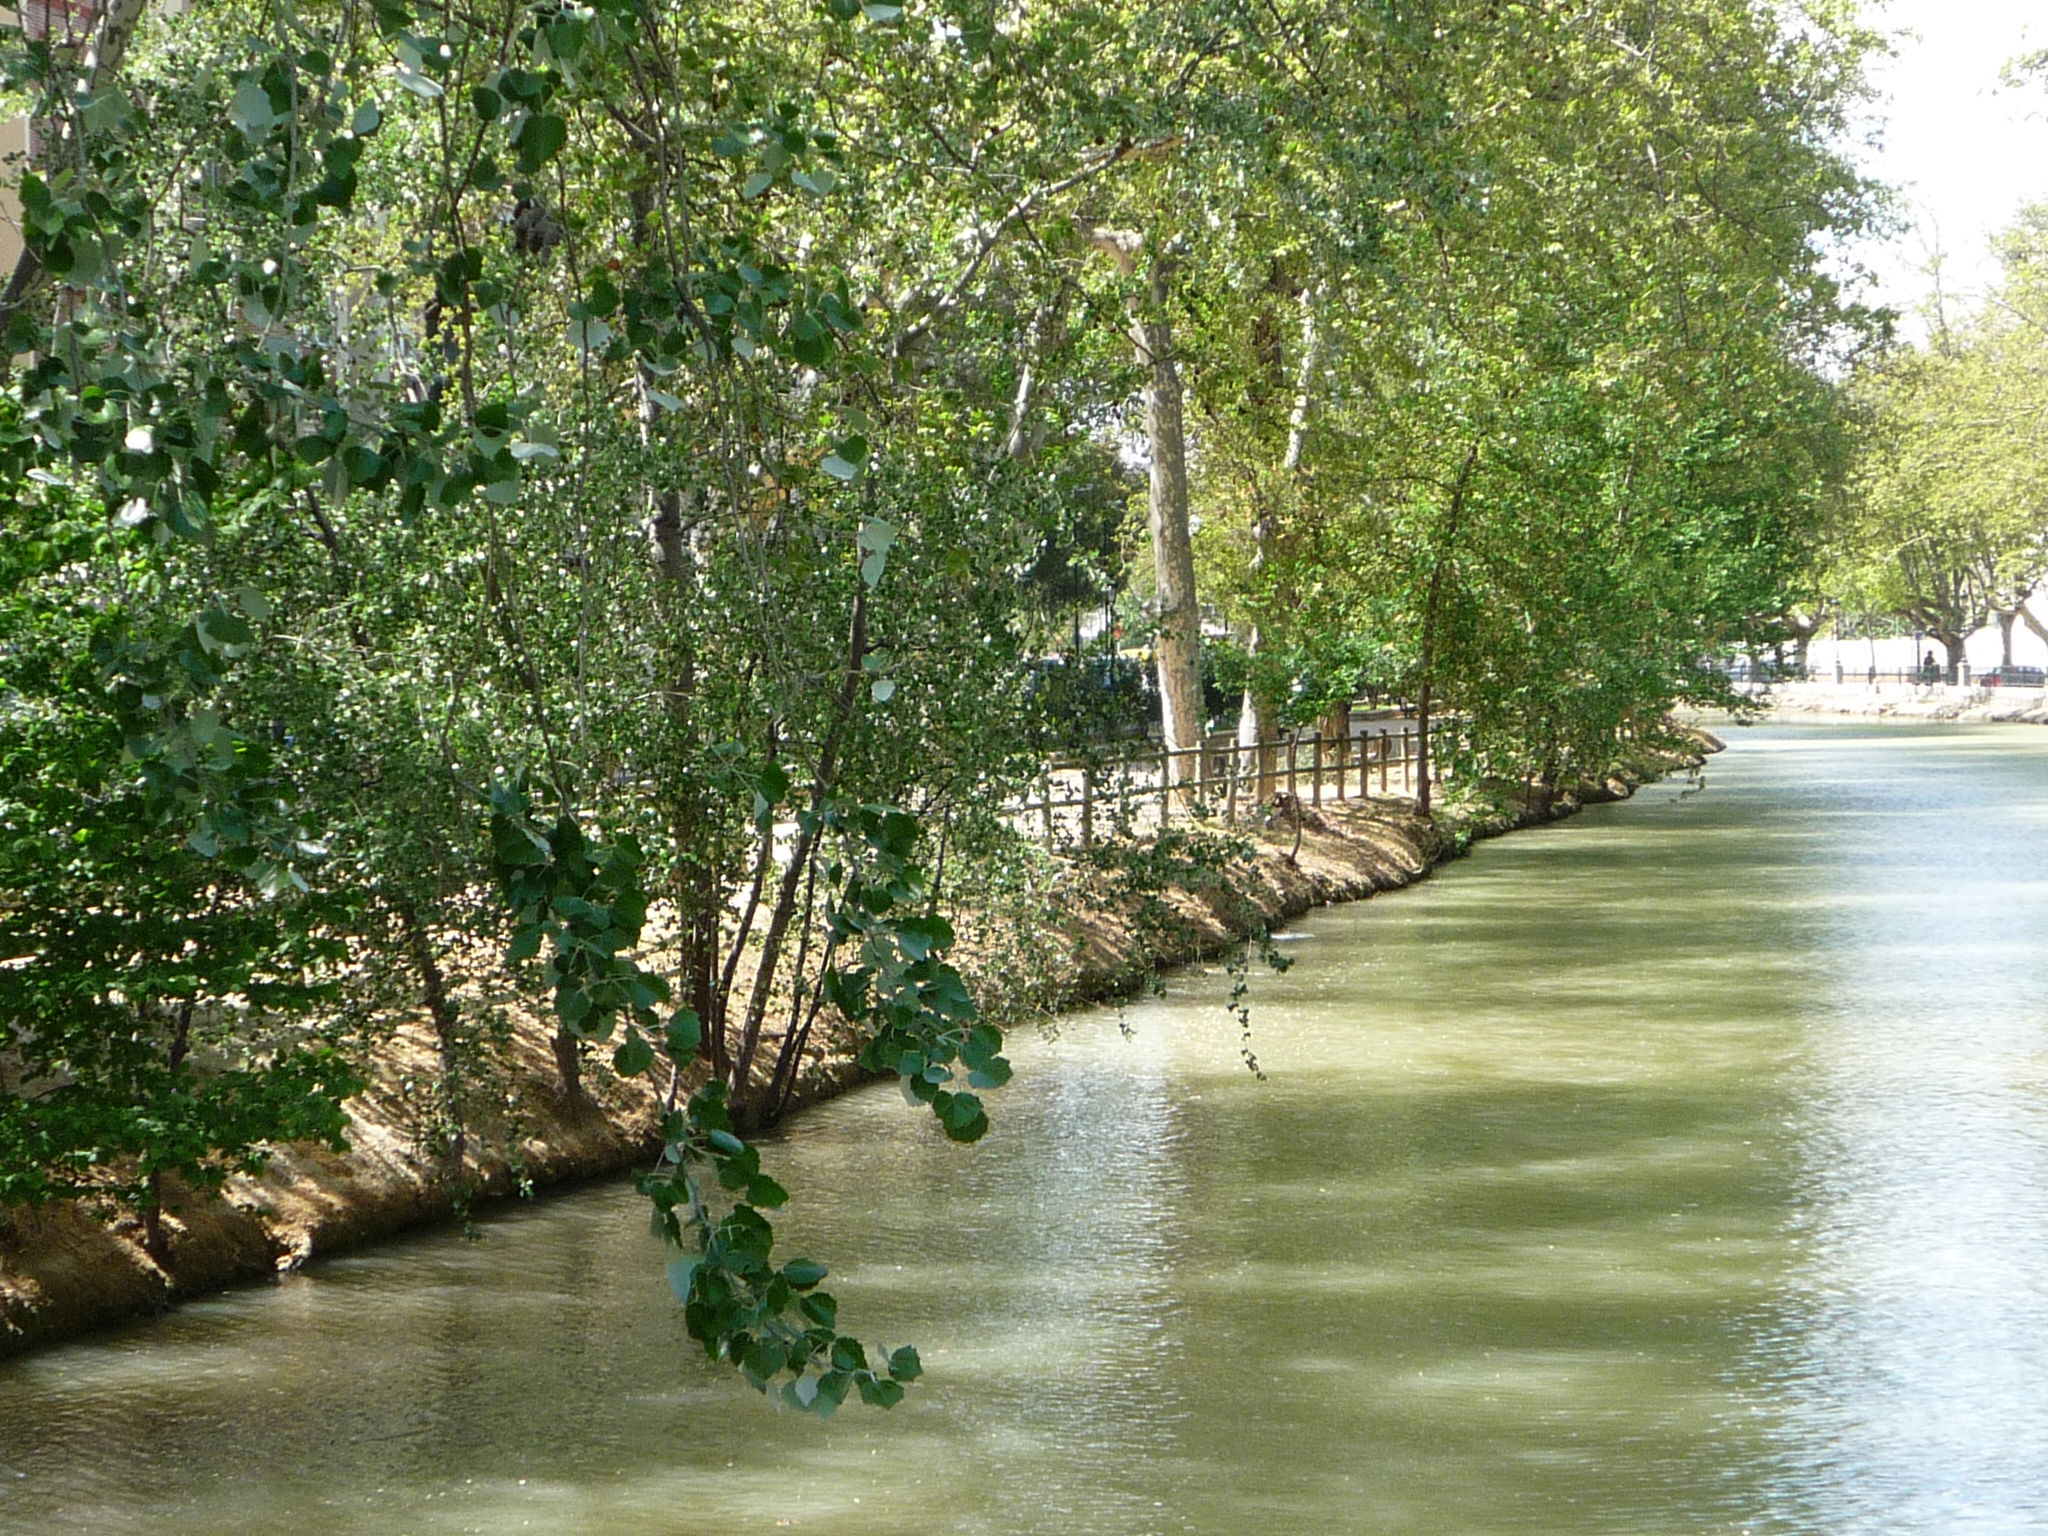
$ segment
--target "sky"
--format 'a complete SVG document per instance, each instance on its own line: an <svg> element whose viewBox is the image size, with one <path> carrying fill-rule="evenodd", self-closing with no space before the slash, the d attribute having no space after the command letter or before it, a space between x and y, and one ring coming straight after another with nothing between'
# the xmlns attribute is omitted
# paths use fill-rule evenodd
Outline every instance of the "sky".
<svg viewBox="0 0 2048 1536"><path fill-rule="evenodd" d="M1879 61L1874 69L1882 147L1857 151L1867 172L1902 189L1911 225L1889 242L1860 246L1852 255L1877 274L1876 298L1910 314L1933 292L1933 282L1922 269L1937 248L1943 255L1942 286L1945 294L1967 298L1996 277L1997 264L1987 242L2027 202L2048 200L2048 80L2005 87L2000 78L2005 65L2018 54L2048 49L2048 0L1865 0L1866 15L1880 30L1899 33L1896 57Z"/></svg>

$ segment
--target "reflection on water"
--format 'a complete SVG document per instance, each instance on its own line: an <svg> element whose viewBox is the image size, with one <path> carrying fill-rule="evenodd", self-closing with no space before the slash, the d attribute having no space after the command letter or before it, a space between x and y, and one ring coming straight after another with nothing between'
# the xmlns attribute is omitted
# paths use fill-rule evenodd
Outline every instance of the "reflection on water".
<svg viewBox="0 0 2048 1536"><path fill-rule="evenodd" d="M1781 1516L1797 1524L1909 1532L2036 1532L2048 1530L2048 1413L2041 1406L2048 1367L2048 1018L2043 996L2048 881L2044 881L2042 760L1989 733L1911 738L1895 752L1915 789L1909 800L1867 777L1848 785L1836 848L1819 873L1831 913L1821 965L1828 993L1806 1028L1805 1151L1800 1203L1806 1254L1785 1325L1762 1345L1787 1402Z"/></svg>
<svg viewBox="0 0 2048 1536"><path fill-rule="evenodd" d="M929 1376L893 1415L850 1410L825 1426L780 1413L691 1355L630 1193L602 1189L507 1211L477 1244L434 1234L186 1309L155 1324L0 1367L0 1532L111 1532L931 1532L1129 1536L1166 1532L1666 1533L2048 1533L2048 1008L2048 732L1844 727L1744 731L1695 798L1665 786L1570 825L1492 844L1416 891L1305 922L1289 974L1260 982L1253 1028L1268 1084L1243 1073L1218 976L1177 976L1164 999L1070 1022L1056 1042L1025 1042L993 1136L976 1150L945 1145L888 1090L824 1106L774 1158L799 1196L788 1241L833 1263L844 1315L875 1343L919 1342Z"/></svg>

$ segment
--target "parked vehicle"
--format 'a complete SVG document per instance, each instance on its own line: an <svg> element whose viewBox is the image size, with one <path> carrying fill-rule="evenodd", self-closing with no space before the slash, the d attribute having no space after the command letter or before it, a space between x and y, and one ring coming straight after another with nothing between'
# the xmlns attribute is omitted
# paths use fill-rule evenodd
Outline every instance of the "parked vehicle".
<svg viewBox="0 0 2048 1536"><path fill-rule="evenodd" d="M2012 666L1987 669L1979 675L1978 680L1985 687L2010 687L2041 688L2048 684L2048 669L2031 666Z"/></svg>

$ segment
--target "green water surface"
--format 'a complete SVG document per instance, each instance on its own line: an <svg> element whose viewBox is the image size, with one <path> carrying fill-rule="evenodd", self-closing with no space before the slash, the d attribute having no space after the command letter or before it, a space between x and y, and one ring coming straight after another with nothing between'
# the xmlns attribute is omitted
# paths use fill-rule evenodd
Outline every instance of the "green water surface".
<svg viewBox="0 0 2048 1536"><path fill-rule="evenodd" d="M1070 1018L1055 1041L1022 1040L987 1143L951 1147L887 1088L814 1110L768 1159L799 1197L785 1224L795 1248L830 1262L844 1320L873 1342L920 1344L929 1375L893 1414L850 1408L827 1425L779 1411L691 1353L634 1195L603 1187L494 1214L479 1241L432 1233L0 1367L0 1530L9 1533L757 1533L1445 1533L2048 1533L2048 731L2025 728L1814 726L1739 731L1697 794L1675 781L1567 824L1491 843L1410 893L1313 915L1286 939L1293 969L1257 983L1254 1041L1267 1081L1243 1070L1222 974L1176 974L1164 998Z"/></svg>

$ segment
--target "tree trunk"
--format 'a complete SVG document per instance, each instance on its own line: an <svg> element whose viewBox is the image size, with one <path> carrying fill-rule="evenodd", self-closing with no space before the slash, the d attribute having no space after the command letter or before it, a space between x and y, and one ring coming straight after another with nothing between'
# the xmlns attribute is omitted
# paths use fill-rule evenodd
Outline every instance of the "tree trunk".
<svg viewBox="0 0 2048 1536"><path fill-rule="evenodd" d="M1953 685L1958 683L1967 635L1963 634L1937 631L1935 637L1939 640L1947 654L1947 659L1944 680L1947 684Z"/></svg>
<svg viewBox="0 0 2048 1536"><path fill-rule="evenodd" d="M1480 443L1476 440L1469 449L1452 489L1443 542L1434 562L1425 605L1419 657L1417 703L1418 731L1416 775L1416 802L1418 812L1426 818L1431 814L1432 802L1430 775L1429 731L1433 699L1432 678L1443 582L1454 551L1471 478L1476 466Z"/></svg>
<svg viewBox="0 0 2048 1536"><path fill-rule="evenodd" d="M1276 788L1278 718L1273 703L1248 684L1242 695L1236 738L1239 770L1249 769L1253 776L1250 798L1254 804L1270 803ZM1251 636L1250 647L1255 656L1260 636L1256 626Z"/></svg>
<svg viewBox="0 0 2048 1536"><path fill-rule="evenodd" d="M170 1255L168 1239L162 1220L163 1177L161 1170L152 1170L146 1182L146 1192L140 1203L138 1212L143 1231L143 1248L148 1257L168 1276L170 1269Z"/></svg>
<svg viewBox="0 0 2048 1536"><path fill-rule="evenodd" d="M1432 715L1432 689L1429 675L1425 672L1418 688L1416 712L1417 728L1416 757L1416 801L1418 813L1427 818L1431 813L1432 798L1431 785L1431 741L1430 730Z"/></svg>
<svg viewBox="0 0 2048 1536"><path fill-rule="evenodd" d="M671 788L668 821L674 863L671 887L677 907L679 998L697 1013L708 1058L716 1072L728 1066L727 1042L717 985L722 909L716 853L710 845L713 822L701 786L690 776L678 774ZM673 741L686 760L694 751L690 705L697 690L697 663L688 616L696 595L697 565L680 492L651 480L647 492L649 555L657 580L657 600L674 651L660 685L662 707ZM638 438L652 457L660 411L654 398L655 378L643 364L636 373ZM648 245L654 194L641 189L632 198L635 240Z"/></svg>
<svg viewBox="0 0 2048 1536"><path fill-rule="evenodd" d="M776 1103L775 1079L781 1075L780 1063L767 1084L755 1084L754 1062L788 934L802 907L807 921L809 908L803 892L816 887L812 860L823 823L823 811L836 782L842 741L854 718L866 674L864 664L869 652L867 588L864 582L855 589L848 635L845 668L832 719L821 742L807 816L801 818L788 861L781 872L775 900L756 960L756 972L741 1025L738 1045L726 1080L730 1091L729 1111L741 1129L754 1129L765 1122L765 1112ZM794 1032L783 1040L784 1055L793 1049ZM792 976L791 988L801 988L802 975Z"/></svg>
<svg viewBox="0 0 2048 1536"><path fill-rule="evenodd" d="M672 887L677 907L679 998L698 1014L712 1067L721 1072L727 1064L726 1035L720 1013L723 1001L716 986L722 915L716 853L709 844L712 821L700 784L690 775L679 775L669 789L668 815L674 864ZM650 541L658 598L675 649L660 692L670 734L680 752L688 754L692 748L691 703L697 687L696 660L689 633L687 612L696 583L695 555L683 521L681 496L673 490L650 491ZM643 376L643 433L651 423L653 405L646 397L648 382Z"/></svg>
<svg viewBox="0 0 2048 1536"><path fill-rule="evenodd" d="M1156 662L1162 706L1162 735L1168 751L1183 752L1200 745L1203 724L1199 622L1191 539L1183 412L1183 388L1172 349L1171 323L1167 311L1169 262L1156 254L1151 263L1144 313L1134 313L1131 334L1140 362L1151 369L1146 396L1146 420L1151 459L1149 514L1154 547L1157 621ZM1199 765L1189 756L1169 759L1174 783L1192 780Z"/></svg>
<svg viewBox="0 0 2048 1536"><path fill-rule="evenodd" d="M1174 353L1169 311L1171 260L1155 250L1150 257L1144 290L1133 289L1127 307L1129 335L1139 364L1149 372L1145 397L1150 470L1149 517L1155 557L1155 661L1161 699L1163 744L1169 753L1188 752L1188 756L1168 758L1170 782L1183 786L1196 776L1199 765L1191 750L1200 744L1203 723L1199 623L1191 540L1183 410L1183 389ZM1096 248L1113 256L1126 274L1134 274L1145 243L1143 237L1131 231L1093 230L1089 237Z"/></svg>
<svg viewBox="0 0 2048 1536"><path fill-rule="evenodd" d="M1277 699L1260 693L1256 676L1248 677L1241 702L1237 734L1240 761L1253 760L1256 775L1253 799L1258 803L1270 803L1276 788ZM1322 292L1320 286L1301 292L1301 353L1287 441L1280 466L1283 485L1291 483L1299 474L1305 451L1305 438L1319 344L1316 304ZM1263 570L1272 558L1272 545L1278 531L1273 507L1264 504L1252 527L1254 547L1250 568L1255 575ZM1265 643L1264 626L1255 622L1247 639L1247 658L1255 663Z"/></svg>
<svg viewBox="0 0 2048 1536"><path fill-rule="evenodd" d="M418 978L421 998L433 1027L440 1064L439 1091L448 1162L447 1177L458 1213L465 1211L472 1192L466 1177L467 1132L465 1098L466 1063L458 1009L449 993L445 973L439 963L428 928L413 908L403 905L397 910Z"/></svg>
<svg viewBox="0 0 2048 1536"><path fill-rule="evenodd" d="M138 1204L138 1213L143 1229L143 1245L146 1253L168 1277L170 1266L169 1240L162 1221L164 1182L162 1169L153 1169L147 1177L144 1195ZM174 1022L172 1036L166 1056L166 1066L175 1075L189 1054L191 1026L196 1004L188 999L179 1006Z"/></svg>
<svg viewBox="0 0 2048 1536"><path fill-rule="evenodd" d="M551 1040L552 1052L560 1080L564 1104L573 1106L587 1101L580 1076L580 1041L565 1029L558 1028Z"/></svg>
<svg viewBox="0 0 2048 1536"><path fill-rule="evenodd" d="M2014 667L2013 652L2013 637L2015 623L2018 617L2018 610L1996 610L1994 615L2000 631L2001 643L2001 668L2008 669Z"/></svg>

